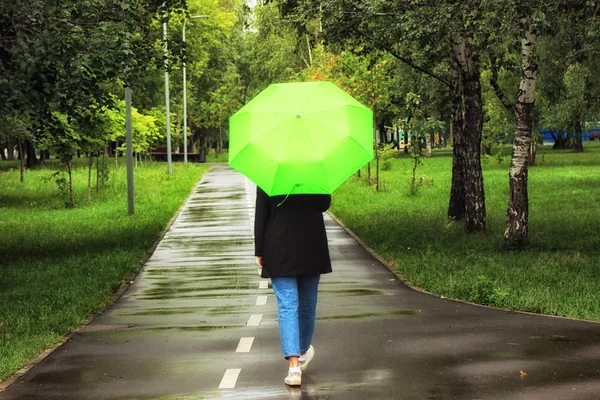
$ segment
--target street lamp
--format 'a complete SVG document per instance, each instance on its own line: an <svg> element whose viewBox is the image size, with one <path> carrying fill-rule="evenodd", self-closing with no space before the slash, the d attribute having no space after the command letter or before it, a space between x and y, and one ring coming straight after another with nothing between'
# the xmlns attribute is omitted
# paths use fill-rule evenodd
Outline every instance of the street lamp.
<svg viewBox="0 0 600 400"><path fill-rule="evenodd" d="M186 77L186 59L187 55L186 48L186 38L185 34L186 28L186 24L187 20L184 18L182 32L183 47L184 51L183 58L183 109L184 117L183 115L184 123L184 162L187 163L187 153L188 155L187 146L187 93L186 88L187 84ZM209 18L208 15L197 15L189 17L191 19Z"/></svg>
<svg viewBox="0 0 600 400"><path fill-rule="evenodd" d="M164 52L163 58L165 71L165 95L166 131L167 153L168 173L172 175L172 160L171 149L170 114L169 89L169 75L168 52L167 29L167 20L166 1L163 4L163 13L162 24L163 30Z"/></svg>

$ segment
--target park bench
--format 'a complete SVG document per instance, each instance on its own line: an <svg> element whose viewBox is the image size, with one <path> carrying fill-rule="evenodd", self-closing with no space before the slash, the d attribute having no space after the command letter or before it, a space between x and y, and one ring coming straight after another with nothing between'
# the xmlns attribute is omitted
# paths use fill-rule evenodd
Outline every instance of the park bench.
<svg viewBox="0 0 600 400"><path fill-rule="evenodd" d="M589 140L592 141L599 140L600 142L600 132L589 133Z"/></svg>

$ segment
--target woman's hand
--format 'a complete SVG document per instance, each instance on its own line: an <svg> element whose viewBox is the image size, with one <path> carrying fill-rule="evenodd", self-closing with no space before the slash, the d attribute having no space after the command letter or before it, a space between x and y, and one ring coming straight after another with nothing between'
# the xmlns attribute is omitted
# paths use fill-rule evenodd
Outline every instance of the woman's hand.
<svg viewBox="0 0 600 400"><path fill-rule="evenodd" d="M260 269L264 268L263 267L262 262L262 256L258 256L257 259L257 263Z"/></svg>

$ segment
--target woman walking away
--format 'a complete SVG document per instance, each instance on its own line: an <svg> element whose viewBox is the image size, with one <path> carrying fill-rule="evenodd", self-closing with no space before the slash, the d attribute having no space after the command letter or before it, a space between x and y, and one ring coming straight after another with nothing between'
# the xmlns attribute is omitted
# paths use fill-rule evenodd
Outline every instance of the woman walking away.
<svg viewBox="0 0 600 400"><path fill-rule="evenodd" d="M302 371L306 369L316 353L311 343L314 332L318 286L321 274L332 272L323 214L330 206L332 196L321 194L304 194L269 197L262 189L257 188L255 223L255 253L263 278L271 278L273 289L277 298L278 318L283 355L288 360L289 370L284 382L291 386L297 386L301 384Z"/></svg>

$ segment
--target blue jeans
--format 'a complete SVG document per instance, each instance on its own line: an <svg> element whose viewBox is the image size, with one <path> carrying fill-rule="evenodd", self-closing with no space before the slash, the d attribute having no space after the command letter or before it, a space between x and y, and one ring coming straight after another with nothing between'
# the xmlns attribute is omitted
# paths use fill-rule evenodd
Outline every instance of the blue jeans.
<svg viewBox="0 0 600 400"><path fill-rule="evenodd" d="M298 356L307 351L311 344L315 326L315 322L318 286L321 275L307 276L276 278L272 278L272 286L277 298L279 328L281 341L284 357Z"/></svg>

